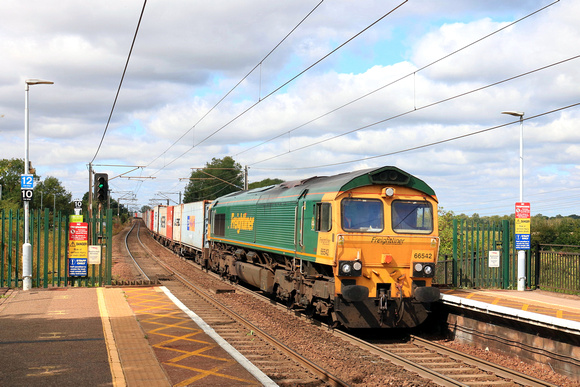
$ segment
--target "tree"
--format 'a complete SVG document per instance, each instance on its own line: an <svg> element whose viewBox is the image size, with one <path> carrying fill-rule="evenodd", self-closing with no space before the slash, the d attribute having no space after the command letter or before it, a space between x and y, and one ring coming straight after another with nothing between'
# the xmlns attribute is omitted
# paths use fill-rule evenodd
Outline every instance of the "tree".
<svg viewBox="0 0 580 387"><path fill-rule="evenodd" d="M275 179L268 178L261 181L257 182L250 183L248 186L248 189L251 189L265 187L273 185L276 185L284 182L283 180L275 178Z"/></svg>
<svg viewBox="0 0 580 387"><path fill-rule="evenodd" d="M0 201L0 209L18 209L22 207L21 202L20 175L24 173L24 159L16 159L0 159L0 185L2 185L2 197ZM33 177L38 178L38 176L33 171Z"/></svg>
<svg viewBox="0 0 580 387"><path fill-rule="evenodd" d="M41 209L48 208L54 209L57 211L64 211L71 212L72 194L65 189L56 177L49 176L42 181L36 184L33 201L32 202L31 208Z"/></svg>
<svg viewBox="0 0 580 387"><path fill-rule="evenodd" d="M442 259L446 255L452 256L453 251L453 219L456 217L452 211L445 211L443 207L439 207L438 213L439 225L439 230L440 244L439 255Z"/></svg>
<svg viewBox="0 0 580 387"><path fill-rule="evenodd" d="M222 159L211 158L213 160L202 169L193 171L190 180L185 189L184 196L184 202L194 202L202 200L211 200L229 193L238 191L243 189L243 179L242 168L240 164L236 163L232 157L227 156Z"/></svg>

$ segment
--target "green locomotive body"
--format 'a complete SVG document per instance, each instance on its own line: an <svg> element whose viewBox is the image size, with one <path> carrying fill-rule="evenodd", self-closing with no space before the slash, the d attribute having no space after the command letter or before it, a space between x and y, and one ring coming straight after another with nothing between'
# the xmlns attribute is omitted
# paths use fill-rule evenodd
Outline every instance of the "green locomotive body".
<svg viewBox="0 0 580 387"><path fill-rule="evenodd" d="M304 308L308 313L329 316L333 322L352 328L391 327L412 327L425 320L431 303L439 299L439 290L430 286L438 251L437 218L437 199L433 190L421 180L395 167L378 168L283 183L278 185L230 194L216 199L210 206L208 248L205 264L229 279L248 283L287 302L290 306Z"/></svg>

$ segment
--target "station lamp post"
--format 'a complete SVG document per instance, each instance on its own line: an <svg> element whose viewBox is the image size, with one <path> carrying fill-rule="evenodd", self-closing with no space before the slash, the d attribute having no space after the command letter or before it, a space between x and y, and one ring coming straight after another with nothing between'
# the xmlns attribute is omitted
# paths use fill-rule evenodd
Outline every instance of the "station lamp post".
<svg viewBox="0 0 580 387"><path fill-rule="evenodd" d="M24 200L24 237L22 261L23 290L26 291L31 289L32 285L32 247L30 243L29 222L30 215L29 212L29 200ZM55 82L38 79L27 79L25 82L25 126L24 130L25 150L24 175L28 175L30 173L29 166L29 85L46 84L52 84Z"/></svg>
<svg viewBox="0 0 580 387"><path fill-rule="evenodd" d="M519 167L519 201L523 207L523 120L524 112L512 111L504 111L501 113L519 117L520 125L519 160L520 158ZM526 251L523 249L518 249L517 262L518 271L517 274L518 279L517 282L517 291L525 291L526 275ZM527 238L530 238L529 229ZM516 210L516 223L518 215Z"/></svg>

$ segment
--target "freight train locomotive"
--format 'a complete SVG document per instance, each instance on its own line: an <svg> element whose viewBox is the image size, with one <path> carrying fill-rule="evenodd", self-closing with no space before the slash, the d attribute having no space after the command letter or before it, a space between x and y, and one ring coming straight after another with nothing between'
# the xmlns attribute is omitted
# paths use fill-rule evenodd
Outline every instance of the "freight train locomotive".
<svg viewBox="0 0 580 387"><path fill-rule="evenodd" d="M439 289L431 287L439 246L436 194L425 182L395 167L378 168L283 183L278 185L230 194L216 199L210 204L205 202L182 205L181 214L190 204L199 208L198 223L189 218L167 217L168 208L156 207L153 213L146 213L148 225L162 241L182 254L191 255L206 267L233 281L240 281L254 286L296 308L303 308L307 313L330 317L334 323L350 328L409 327L417 326L427 318L431 303L439 300ZM183 240L185 224L204 231L196 247ZM168 223L177 221L181 234L179 239L167 234ZM166 214L163 221L165 233L161 227L164 210Z"/></svg>

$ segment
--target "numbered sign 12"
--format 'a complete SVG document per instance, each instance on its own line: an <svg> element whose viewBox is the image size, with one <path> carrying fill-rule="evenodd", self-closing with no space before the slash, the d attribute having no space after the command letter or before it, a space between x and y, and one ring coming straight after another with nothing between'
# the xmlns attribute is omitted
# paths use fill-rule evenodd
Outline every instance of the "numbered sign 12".
<svg viewBox="0 0 580 387"><path fill-rule="evenodd" d="M21 177L21 189L33 189L34 187L34 182L33 175L31 174L22 174Z"/></svg>

